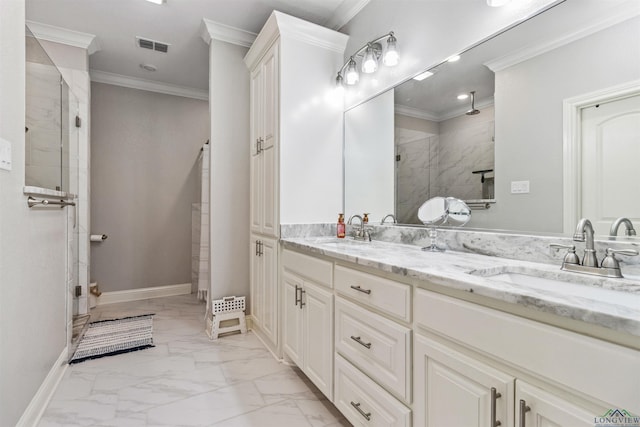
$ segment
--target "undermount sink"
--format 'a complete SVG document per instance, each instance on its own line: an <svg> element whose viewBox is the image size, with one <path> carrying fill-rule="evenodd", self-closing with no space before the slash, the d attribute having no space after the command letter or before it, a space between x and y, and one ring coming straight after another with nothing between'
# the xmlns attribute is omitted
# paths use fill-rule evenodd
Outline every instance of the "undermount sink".
<svg viewBox="0 0 640 427"><path fill-rule="evenodd" d="M632 303L637 305L640 298L640 294L609 289L599 286L600 281L596 278L584 277L575 278L560 272L556 273L544 270L526 269L515 267L497 269L475 270L468 273L470 274L510 284L518 287L535 289L536 291L560 293L564 296L572 296L605 302L626 305Z"/></svg>

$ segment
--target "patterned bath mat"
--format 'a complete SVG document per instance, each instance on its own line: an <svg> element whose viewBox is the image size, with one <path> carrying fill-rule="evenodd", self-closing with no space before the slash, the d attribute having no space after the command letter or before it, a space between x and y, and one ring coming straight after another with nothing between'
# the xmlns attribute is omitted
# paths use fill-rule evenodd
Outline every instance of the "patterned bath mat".
<svg viewBox="0 0 640 427"><path fill-rule="evenodd" d="M82 338L73 356L69 362L71 364L82 362L86 360L93 359L135 351L153 347L153 314L148 314L117 319L92 322Z"/></svg>

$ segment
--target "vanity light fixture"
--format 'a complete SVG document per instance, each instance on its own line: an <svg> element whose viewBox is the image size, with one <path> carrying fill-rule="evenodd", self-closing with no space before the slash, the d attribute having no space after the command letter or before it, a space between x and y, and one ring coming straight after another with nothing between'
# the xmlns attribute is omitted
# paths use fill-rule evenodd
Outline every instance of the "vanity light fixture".
<svg viewBox="0 0 640 427"><path fill-rule="evenodd" d="M336 87L344 87L344 84L351 86L357 84L359 80L359 75L356 60L358 56L364 57L361 64L361 71L366 74L371 74L377 71L379 64L380 57L382 56L382 62L385 66L392 67L398 64L399 60L399 56L396 45L397 40L393 32L390 32L367 43L350 56L337 73L336 82ZM383 47L381 42L386 39L387 45L383 52Z"/></svg>

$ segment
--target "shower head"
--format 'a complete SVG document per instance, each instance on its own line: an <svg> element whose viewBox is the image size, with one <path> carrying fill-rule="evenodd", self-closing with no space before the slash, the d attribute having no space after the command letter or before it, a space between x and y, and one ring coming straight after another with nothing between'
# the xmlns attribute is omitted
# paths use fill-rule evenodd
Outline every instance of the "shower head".
<svg viewBox="0 0 640 427"><path fill-rule="evenodd" d="M472 91L470 92L471 96L471 109L470 109L464 114L469 115L475 115L480 113L480 110L476 109L475 106L475 91Z"/></svg>

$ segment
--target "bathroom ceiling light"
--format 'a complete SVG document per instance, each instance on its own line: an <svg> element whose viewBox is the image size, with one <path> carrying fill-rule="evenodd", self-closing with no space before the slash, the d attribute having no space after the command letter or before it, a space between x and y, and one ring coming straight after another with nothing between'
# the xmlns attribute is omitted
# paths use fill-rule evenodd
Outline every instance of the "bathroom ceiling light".
<svg viewBox="0 0 640 427"><path fill-rule="evenodd" d="M487 5L493 7L498 7L503 6L510 2L512 0L487 0Z"/></svg>
<svg viewBox="0 0 640 427"><path fill-rule="evenodd" d="M425 71L425 72L419 74L412 78L417 81L421 81L425 79L434 75L434 73L429 71Z"/></svg>
<svg viewBox="0 0 640 427"><path fill-rule="evenodd" d="M460 55L453 55L447 59L447 62L458 62L456 61L460 60Z"/></svg>
<svg viewBox="0 0 640 427"><path fill-rule="evenodd" d="M344 84L351 86L357 84L359 80L359 75L356 60L359 56L363 58L361 66L361 71L366 74L371 74L377 72L380 57L382 56L382 61L385 66L391 67L397 65L399 61L399 55L397 49L397 40L392 32L390 32L367 43L350 56L337 73L336 82L336 87L344 87ZM383 48L381 42L387 38L387 45L383 55Z"/></svg>
<svg viewBox="0 0 640 427"><path fill-rule="evenodd" d="M457 99L460 100L466 100L469 96L469 95L465 93L466 94L461 94L457 96Z"/></svg>
<svg viewBox="0 0 640 427"><path fill-rule="evenodd" d="M165 3L166 0L146 0L149 2L160 5Z"/></svg>

